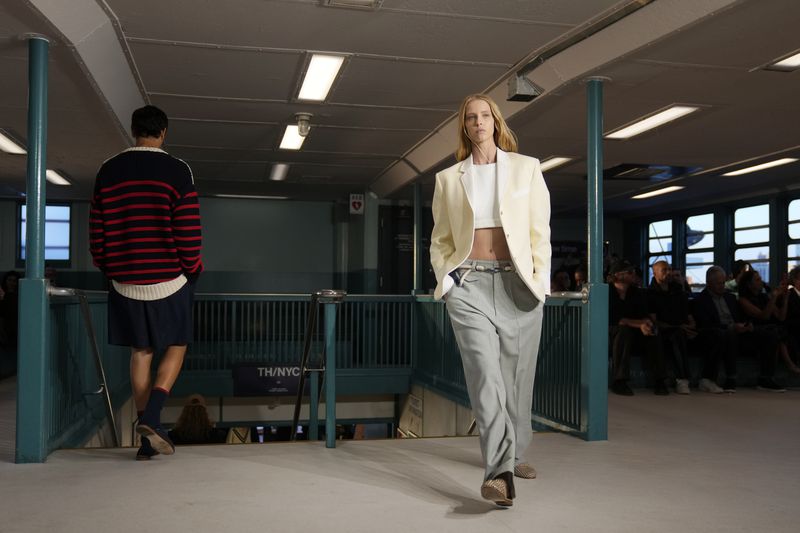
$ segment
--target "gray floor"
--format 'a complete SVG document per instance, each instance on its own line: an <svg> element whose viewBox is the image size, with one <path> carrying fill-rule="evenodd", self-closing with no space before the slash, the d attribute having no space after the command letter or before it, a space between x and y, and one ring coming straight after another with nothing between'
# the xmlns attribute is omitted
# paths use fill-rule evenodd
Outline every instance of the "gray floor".
<svg viewBox="0 0 800 533"><path fill-rule="evenodd" d="M800 530L800 393L773 394L742 389L737 395L716 396L696 393L688 397L656 397L643 391L632 398L610 397L610 441L590 443L556 433L537 434L529 456L541 473L537 480L518 482L518 496L512 509L497 509L480 499L481 464L477 438L455 438L379 441L345 441L332 451L317 443L184 447L176 455L141 464L132 460L132 450L104 449L56 452L44 465L17 465L0 461L0 532L15 532L242 531L355 532L446 531L593 532L787 532ZM7 404L8 383L0 383L0 397Z"/></svg>

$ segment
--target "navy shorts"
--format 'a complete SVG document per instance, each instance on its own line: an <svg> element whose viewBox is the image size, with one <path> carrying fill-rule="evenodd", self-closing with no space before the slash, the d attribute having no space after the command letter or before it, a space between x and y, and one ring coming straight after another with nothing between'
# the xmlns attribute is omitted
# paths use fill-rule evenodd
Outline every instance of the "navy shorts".
<svg viewBox="0 0 800 533"><path fill-rule="evenodd" d="M193 340L193 331L192 312L195 284L187 282L180 290L166 298L149 301L131 299L121 295L110 285L108 300L108 344L138 348L150 348L157 351L172 345L187 345Z"/></svg>

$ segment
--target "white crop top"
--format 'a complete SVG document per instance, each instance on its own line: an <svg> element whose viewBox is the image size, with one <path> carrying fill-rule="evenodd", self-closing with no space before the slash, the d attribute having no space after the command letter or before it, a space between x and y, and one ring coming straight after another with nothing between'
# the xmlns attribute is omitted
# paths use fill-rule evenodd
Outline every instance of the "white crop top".
<svg viewBox="0 0 800 533"><path fill-rule="evenodd" d="M499 204L497 190L497 178L496 163L481 165L473 165L472 168L474 212L475 220L474 229L501 227L502 225L499 213Z"/></svg>

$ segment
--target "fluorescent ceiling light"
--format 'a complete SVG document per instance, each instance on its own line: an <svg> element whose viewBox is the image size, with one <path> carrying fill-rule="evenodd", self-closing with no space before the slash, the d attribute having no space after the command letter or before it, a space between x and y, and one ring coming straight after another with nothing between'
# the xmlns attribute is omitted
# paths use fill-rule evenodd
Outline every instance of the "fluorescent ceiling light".
<svg viewBox="0 0 800 533"><path fill-rule="evenodd" d="M633 195L632 199L643 199L661 195L671 193L685 188L682 186L670 186L664 188L634 196Z"/></svg>
<svg viewBox="0 0 800 533"><path fill-rule="evenodd" d="M27 153L25 149L17 142L10 137L8 133L3 130L0 130L0 150L12 154L17 154L21 155Z"/></svg>
<svg viewBox="0 0 800 533"><path fill-rule="evenodd" d="M226 194L216 194L215 197L224 198L247 199L259 199L280 200L284 200L290 198L285 196L276 196L254 195Z"/></svg>
<svg viewBox="0 0 800 533"><path fill-rule="evenodd" d="M642 119L605 135L609 139L627 139L645 132L699 110L699 107L691 106L675 105Z"/></svg>
<svg viewBox="0 0 800 533"><path fill-rule="evenodd" d="M340 56L313 54L308 66L298 97L300 100L324 101L344 61L344 56Z"/></svg>
<svg viewBox="0 0 800 533"><path fill-rule="evenodd" d="M345 7L370 8L374 8L379 7L383 0L325 0L325 5L332 7Z"/></svg>
<svg viewBox="0 0 800 533"><path fill-rule="evenodd" d="M761 164L722 174L724 176L736 176L766 169L791 163L798 161L798 158L783 158L776 160Z"/></svg>
<svg viewBox="0 0 800 533"><path fill-rule="evenodd" d="M554 156L547 159L541 162L541 171L544 172L552 169L572 161L572 158Z"/></svg>
<svg viewBox="0 0 800 533"><path fill-rule="evenodd" d="M792 71L800 68L800 52L793 55L769 65L767 68L771 70Z"/></svg>
<svg viewBox="0 0 800 533"><path fill-rule="evenodd" d="M298 125L287 125L285 132L280 145L280 149L293 150L299 150L301 147L306 137L300 135Z"/></svg>
<svg viewBox="0 0 800 533"><path fill-rule="evenodd" d="M71 182L65 178L55 170L47 169L46 172L46 179L47 181L56 185L65 186L71 185Z"/></svg>
<svg viewBox="0 0 800 533"><path fill-rule="evenodd" d="M280 181L284 180L287 176L290 165L286 163L274 163L271 168L270 172L269 179L275 181Z"/></svg>

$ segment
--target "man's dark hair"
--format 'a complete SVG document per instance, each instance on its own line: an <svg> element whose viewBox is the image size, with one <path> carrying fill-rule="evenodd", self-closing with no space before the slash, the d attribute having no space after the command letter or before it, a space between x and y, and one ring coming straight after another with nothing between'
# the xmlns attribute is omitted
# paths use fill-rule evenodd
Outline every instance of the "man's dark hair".
<svg viewBox="0 0 800 533"><path fill-rule="evenodd" d="M132 115L131 124L131 128L132 132L135 137L159 137L162 131L168 127L168 119L166 114L160 109L152 105L148 105L135 110Z"/></svg>

